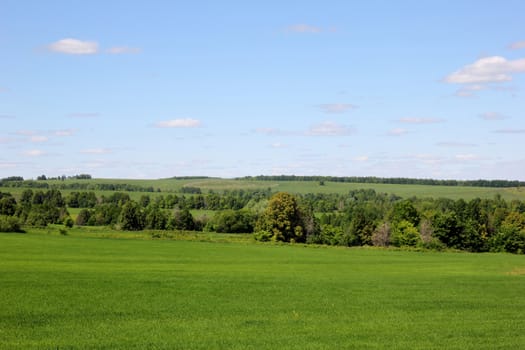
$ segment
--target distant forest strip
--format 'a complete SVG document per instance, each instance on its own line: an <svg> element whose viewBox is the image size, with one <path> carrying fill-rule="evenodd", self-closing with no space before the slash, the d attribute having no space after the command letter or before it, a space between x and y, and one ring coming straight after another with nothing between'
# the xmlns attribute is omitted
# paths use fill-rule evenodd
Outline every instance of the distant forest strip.
<svg viewBox="0 0 525 350"><path fill-rule="evenodd" d="M481 179L477 180L449 180L427 179L405 178L393 178L371 177L343 177L321 176L307 176L285 175L268 176L264 175L258 176L249 176L235 179L240 180L276 181L307 181L330 182L353 183L382 184L417 185L448 186L488 187L499 188L505 188L525 186L525 182L516 180L485 180Z"/></svg>
<svg viewBox="0 0 525 350"><path fill-rule="evenodd" d="M2 179L0 182L0 187L11 188L22 188L45 189L72 190L97 191L114 191L137 192L160 192L160 189L156 189L152 186L142 186L134 184L120 183L110 183L74 182L72 183L66 182L50 184L48 182L40 180L22 180Z"/></svg>

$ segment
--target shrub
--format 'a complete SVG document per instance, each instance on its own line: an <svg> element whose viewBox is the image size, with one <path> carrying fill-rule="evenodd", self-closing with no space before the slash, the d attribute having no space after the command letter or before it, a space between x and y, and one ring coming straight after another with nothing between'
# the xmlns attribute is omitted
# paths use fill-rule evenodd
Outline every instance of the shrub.
<svg viewBox="0 0 525 350"><path fill-rule="evenodd" d="M0 232L24 232L21 228L19 220L17 217L2 215L0 215Z"/></svg>
<svg viewBox="0 0 525 350"><path fill-rule="evenodd" d="M255 232L253 236L255 240L263 242L267 242L271 240L273 235L268 231L264 230L260 230L260 231Z"/></svg>

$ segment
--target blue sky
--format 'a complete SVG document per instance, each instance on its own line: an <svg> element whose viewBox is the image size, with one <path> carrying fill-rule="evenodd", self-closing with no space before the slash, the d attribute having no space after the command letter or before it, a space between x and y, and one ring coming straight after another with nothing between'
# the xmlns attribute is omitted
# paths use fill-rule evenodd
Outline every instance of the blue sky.
<svg viewBox="0 0 525 350"><path fill-rule="evenodd" d="M404 177L460 179L525 179L525 1L259 1L46 1L2 0L0 4L0 177L16 175L32 178L42 174L53 176L87 173L104 178L158 178L193 175L228 177L267 174Z"/></svg>

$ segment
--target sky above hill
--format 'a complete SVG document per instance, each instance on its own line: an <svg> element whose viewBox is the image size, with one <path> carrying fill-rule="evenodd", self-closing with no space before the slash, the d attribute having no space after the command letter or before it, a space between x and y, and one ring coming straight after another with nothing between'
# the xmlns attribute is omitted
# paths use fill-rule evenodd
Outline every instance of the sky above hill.
<svg viewBox="0 0 525 350"><path fill-rule="evenodd" d="M55 1L2 0L0 4L0 178L15 175L30 178L88 173L95 177L118 178L155 178L194 175L228 177L277 174L465 179L525 179L525 0L481 1L328 1L157 1Z"/></svg>

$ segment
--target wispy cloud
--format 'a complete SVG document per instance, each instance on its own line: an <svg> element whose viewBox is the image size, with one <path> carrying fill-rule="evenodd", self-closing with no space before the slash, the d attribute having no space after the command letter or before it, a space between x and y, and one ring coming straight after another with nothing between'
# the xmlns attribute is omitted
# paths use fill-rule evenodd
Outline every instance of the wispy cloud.
<svg viewBox="0 0 525 350"><path fill-rule="evenodd" d="M457 148L464 148L477 147L477 145L476 144L466 143L452 141L449 141L445 142L440 142L436 144L436 145L440 147Z"/></svg>
<svg viewBox="0 0 525 350"><path fill-rule="evenodd" d="M324 31L324 29L320 27L306 24L295 24L287 27L285 29L286 32L299 33L311 33L315 34L320 33Z"/></svg>
<svg viewBox="0 0 525 350"><path fill-rule="evenodd" d="M271 147L277 149L288 148L289 146L280 142L276 142L276 143L271 144Z"/></svg>
<svg viewBox="0 0 525 350"><path fill-rule="evenodd" d="M281 135L287 133L282 130L275 128L257 128L253 130L255 133L267 135Z"/></svg>
<svg viewBox="0 0 525 350"><path fill-rule="evenodd" d="M137 54L141 52L142 51L140 48L123 46L116 46L118 47L113 47L106 50L107 53L115 55L124 54Z"/></svg>
<svg viewBox="0 0 525 350"><path fill-rule="evenodd" d="M80 153L85 154L98 155L109 154L113 152L111 149L105 148L92 148L88 149L85 149L80 151Z"/></svg>
<svg viewBox="0 0 525 350"><path fill-rule="evenodd" d="M33 130L19 130L15 132L17 135L26 136L33 136L37 134L37 132Z"/></svg>
<svg viewBox="0 0 525 350"><path fill-rule="evenodd" d="M474 97L476 92L480 91L485 90L488 88L486 85L474 84L473 85L469 85L463 86L455 93L455 96L460 97Z"/></svg>
<svg viewBox="0 0 525 350"><path fill-rule="evenodd" d="M77 39L71 38L65 38L52 43L46 47L51 51L64 54L77 55L91 55L99 53L99 44L95 41L85 41Z"/></svg>
<svg viewBox="0 0 525 350"><path fill-rule="evenodd" d="M333 114L344 113L350 110L357 108L358 107L352 104L342 103L336 103L334 104L321 104L317 106L325 113Z"/></svg>
<svg viewBox="0 0 525 350"><path fill-rule="evenodd" d="M63 137L72 136L75 134L76 130L72 129L63 129L61 130L56 130L52 132L54 136Z"/></svg>
<svg viewBox="0 0 525 350"><path fill-rule="evenodd" d="M438 118L419 118L409 117L407 118L400 118L398 121L402 123L411 124L429 124L440 123L444 121L444 119Z"/></svg>
<svg viewBox="0 0 525 350"><path fill-rule="evenodd" d="M515 42L509 45L509 49L514 50L524 49L525 47L525 41L517 41L519 42Z"/></svg>
<svg viewBox="0 0 525 350"><path fill-rule="evenodd" d="M494 131L494 133L507 134L525 134L525 129L518 129L512 128L508 128L506 129L499 129Z"/></svg>
<svg viewBox="0 0 525 350"><path fill-rule="evenodd" d="M160 128L193 128L200 127L201 125L201 121L194 119L189 118L185 118L183 119L176 119L164 121L161 121L155 124L155 127Z"/></svg>
<svg viewBox="0 0 525 350"><path fill-rule="evenodd" d="M488 121L492 121L508 119L508 117L500 113L496 112L487 112L480 114L478 117L481 119Z"/></svg>
<svg viewBox="0 0 525 350"><path fill-rule="evenodd" d="M35 135L30 137L30 141L34 143L41 143L49 141L49 138L46 136L39 135Z"/></svg>
<svg viewBox="0 0 525 350"><path fill-rule="evenodd" d="M478 160L481 158L477 155L473 154L457 154L456 156L455 154L455 159L461 161L471 161Z"/></svg>
<svg viewBox="0 0 525 350"><path fill-rule="evenodd" d="M327 121L312 126L307 132L306 135L319 136L342 136L349 135L355 132L354 128L349 126L340 124L331 121Z"/></svg>
<svg viewBox="0 0 525 350"><path fill-rule="evenodd" d="M365 162L369 160L369 156L365 155L361 155L363 156L358 156L353 158L352 160L356 162Z"/></svg>
<svg viewBox="0 0 525 350"><path fill-rule="evenodd" d="M29 150L22 152L22 155L29 157L37 157L46 155L46 152L42 150L36 149L32 149L34 150Z"/></svg>
<svg viewBox="0 0 525 350"><path fill-rule="evenodd" d="M506 58L499 56L492 56L479 59L471 64L465 66L453 73L445 77L444 81L448 83L463 84L470 84L487 83L511 81L513 74L525 72L525 59L507 60Z"/></svg>
<svg viewBox="0 0 525 350"><path fill-rule="evenodd" d="M0 119L14 119L17 117L10 115L0 115Z"/></svg>
<svg viewBox="0 0 525 350"><path fill-rule="evenodd" d="M400 136L404 135L408 133L408 130L403 128L396 128L389 130L387 133L388 136Z"/></svg>
<svg viewBox="0 0 525 350"><path fill-rule="evenodd" d="M77 113L72 113L68 114L68 117L73 118L96 118L100 116L100 113L96 112L75 112Z"/></svg>

